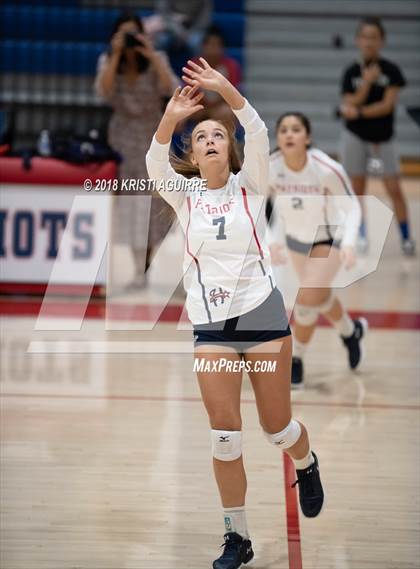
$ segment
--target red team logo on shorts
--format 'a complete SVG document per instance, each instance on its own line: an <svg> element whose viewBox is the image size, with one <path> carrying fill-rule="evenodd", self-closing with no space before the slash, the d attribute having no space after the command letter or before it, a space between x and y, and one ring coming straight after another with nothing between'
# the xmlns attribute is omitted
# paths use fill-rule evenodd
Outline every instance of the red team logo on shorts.
<svg viewBox="0 0 420 569"><path fill-rule="evenodd" d="M223 304L225 299L230 297L230 292L219 287L218 293L216 288L212 289L209 294L210 302L213 303L216 308L218 306L217 301L220 300L222 305Z"/></svg>

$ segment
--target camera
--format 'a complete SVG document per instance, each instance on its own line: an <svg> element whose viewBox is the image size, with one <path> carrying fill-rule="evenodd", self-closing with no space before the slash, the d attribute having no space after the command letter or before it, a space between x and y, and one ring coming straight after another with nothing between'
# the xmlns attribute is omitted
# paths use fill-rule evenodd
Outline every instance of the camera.
<svg viewBox="0 0 420 569"><path fill-rule="evenodd" d="M144 45L143 44L143 43L137 39L133 33L126 33L125 36L125 47L127 48L131 48Z"/></svg>

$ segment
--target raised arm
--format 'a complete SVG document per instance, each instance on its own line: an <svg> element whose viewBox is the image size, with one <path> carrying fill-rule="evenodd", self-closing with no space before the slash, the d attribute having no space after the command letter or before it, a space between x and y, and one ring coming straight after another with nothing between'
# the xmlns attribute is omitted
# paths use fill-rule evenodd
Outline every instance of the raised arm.
<svg viewBox="0 0 420 569"><path fill-rule="evenodd" d="M155 135L157 142L161 144L166 144L170 142L173 134L178 123L198 111L204 109L203 105L199 104L204 95L202 92L198 93L198 86L193 87L187 86L182 89L177 87L172 97L168 103Z"/></svg>
<svg viewBox="0 0 420 569"><path fill-rule="evenodd" d="M114 89L116 75L121 56L124 48L124 37L122 32L117 32L113 37L111 41L111 52L108 54L102 54L99 59L97 73L95 81L95 89L98 95L104 98L108 98L111 96Z"/></svg>
<svg viewBox="0 0 420 569"><path fill-rule="evenodd" d="M200 87L203 89L213 91L219 94L234 111L242 109L245 104L245 99L235 87L220 73L215 69L211 67L205 59L200 57L201 66L191 60L188 61L188 67L183 67L184 74L182 78L187 84L193 87Z"/></svg>
<svg viewBox="0 0 420 569"><path fill-rule="evenodd" d="M175 91L167 106L164 114L160 122L157 130L152 140L151 145L146 155L146 163L148 174L150 178L158 181L183 178L171 166L169 160L169 152L171 140L176 127L177 123L203 108L199 103L204 93L197 93L198 87L194 88L188 86L181 89L179 86ZM168 191L162 190L161 195L170 205L176 209L180 206L185 195L185 192Z"/></svg>
<svg viewBox="0 0 420 569"><path fill-rule="evenodd" d="M189 60L188 67L183 67L183 81L194 87L199 86L204 89L217 92L231 108L245 130L244 162L241 171L241 176L247 189L255 193L267 193L268 185L269 140L266 127L256 111L232 84L220 73L211 67L204 58L200 58L201 66Z"/></svg>
<svg viewBox="0 0 420 569"><path fill-rule="evenodd" d="M256 110L246 101L243 108L234 112L245 131L244 160L241 171L241 176L244 182L245 187L255 193L266 195L268 191L269 161L269 142L267 129L265 124L259 116Z"/></svg>

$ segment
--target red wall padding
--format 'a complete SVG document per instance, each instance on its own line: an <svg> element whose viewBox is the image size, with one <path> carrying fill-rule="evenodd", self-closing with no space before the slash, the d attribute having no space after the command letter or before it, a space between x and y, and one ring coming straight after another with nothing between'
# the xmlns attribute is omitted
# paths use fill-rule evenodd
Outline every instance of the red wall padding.
<svg viewBox="0 0 420 569"><path fill-rule="evenodd" d="M94 183L96 179L114 179L117 174L117 166L115 162L111 161L100 163L93 163L85 165L78 165L51 158L34 157L31 161L31 169L27 170L23 169L23 163L22 158L16 157L0 157L0 182L5 183L60 185L82 185L85 179L89 179Z"/></svg>

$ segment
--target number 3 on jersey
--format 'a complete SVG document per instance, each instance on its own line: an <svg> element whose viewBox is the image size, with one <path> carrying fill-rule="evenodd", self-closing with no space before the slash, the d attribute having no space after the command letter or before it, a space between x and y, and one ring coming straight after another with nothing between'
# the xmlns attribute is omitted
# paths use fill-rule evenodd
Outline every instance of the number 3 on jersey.
<svg viewBox="0 0 420 569"><path fill-rule="evenodd" d="M215 226L219 224L220 224L218 234L216 235L216 239L219 240L224 240L228 238L224 232L225 224L225 216L221 216L223 217L215 218L213 220L213 225Z"/></svg>

